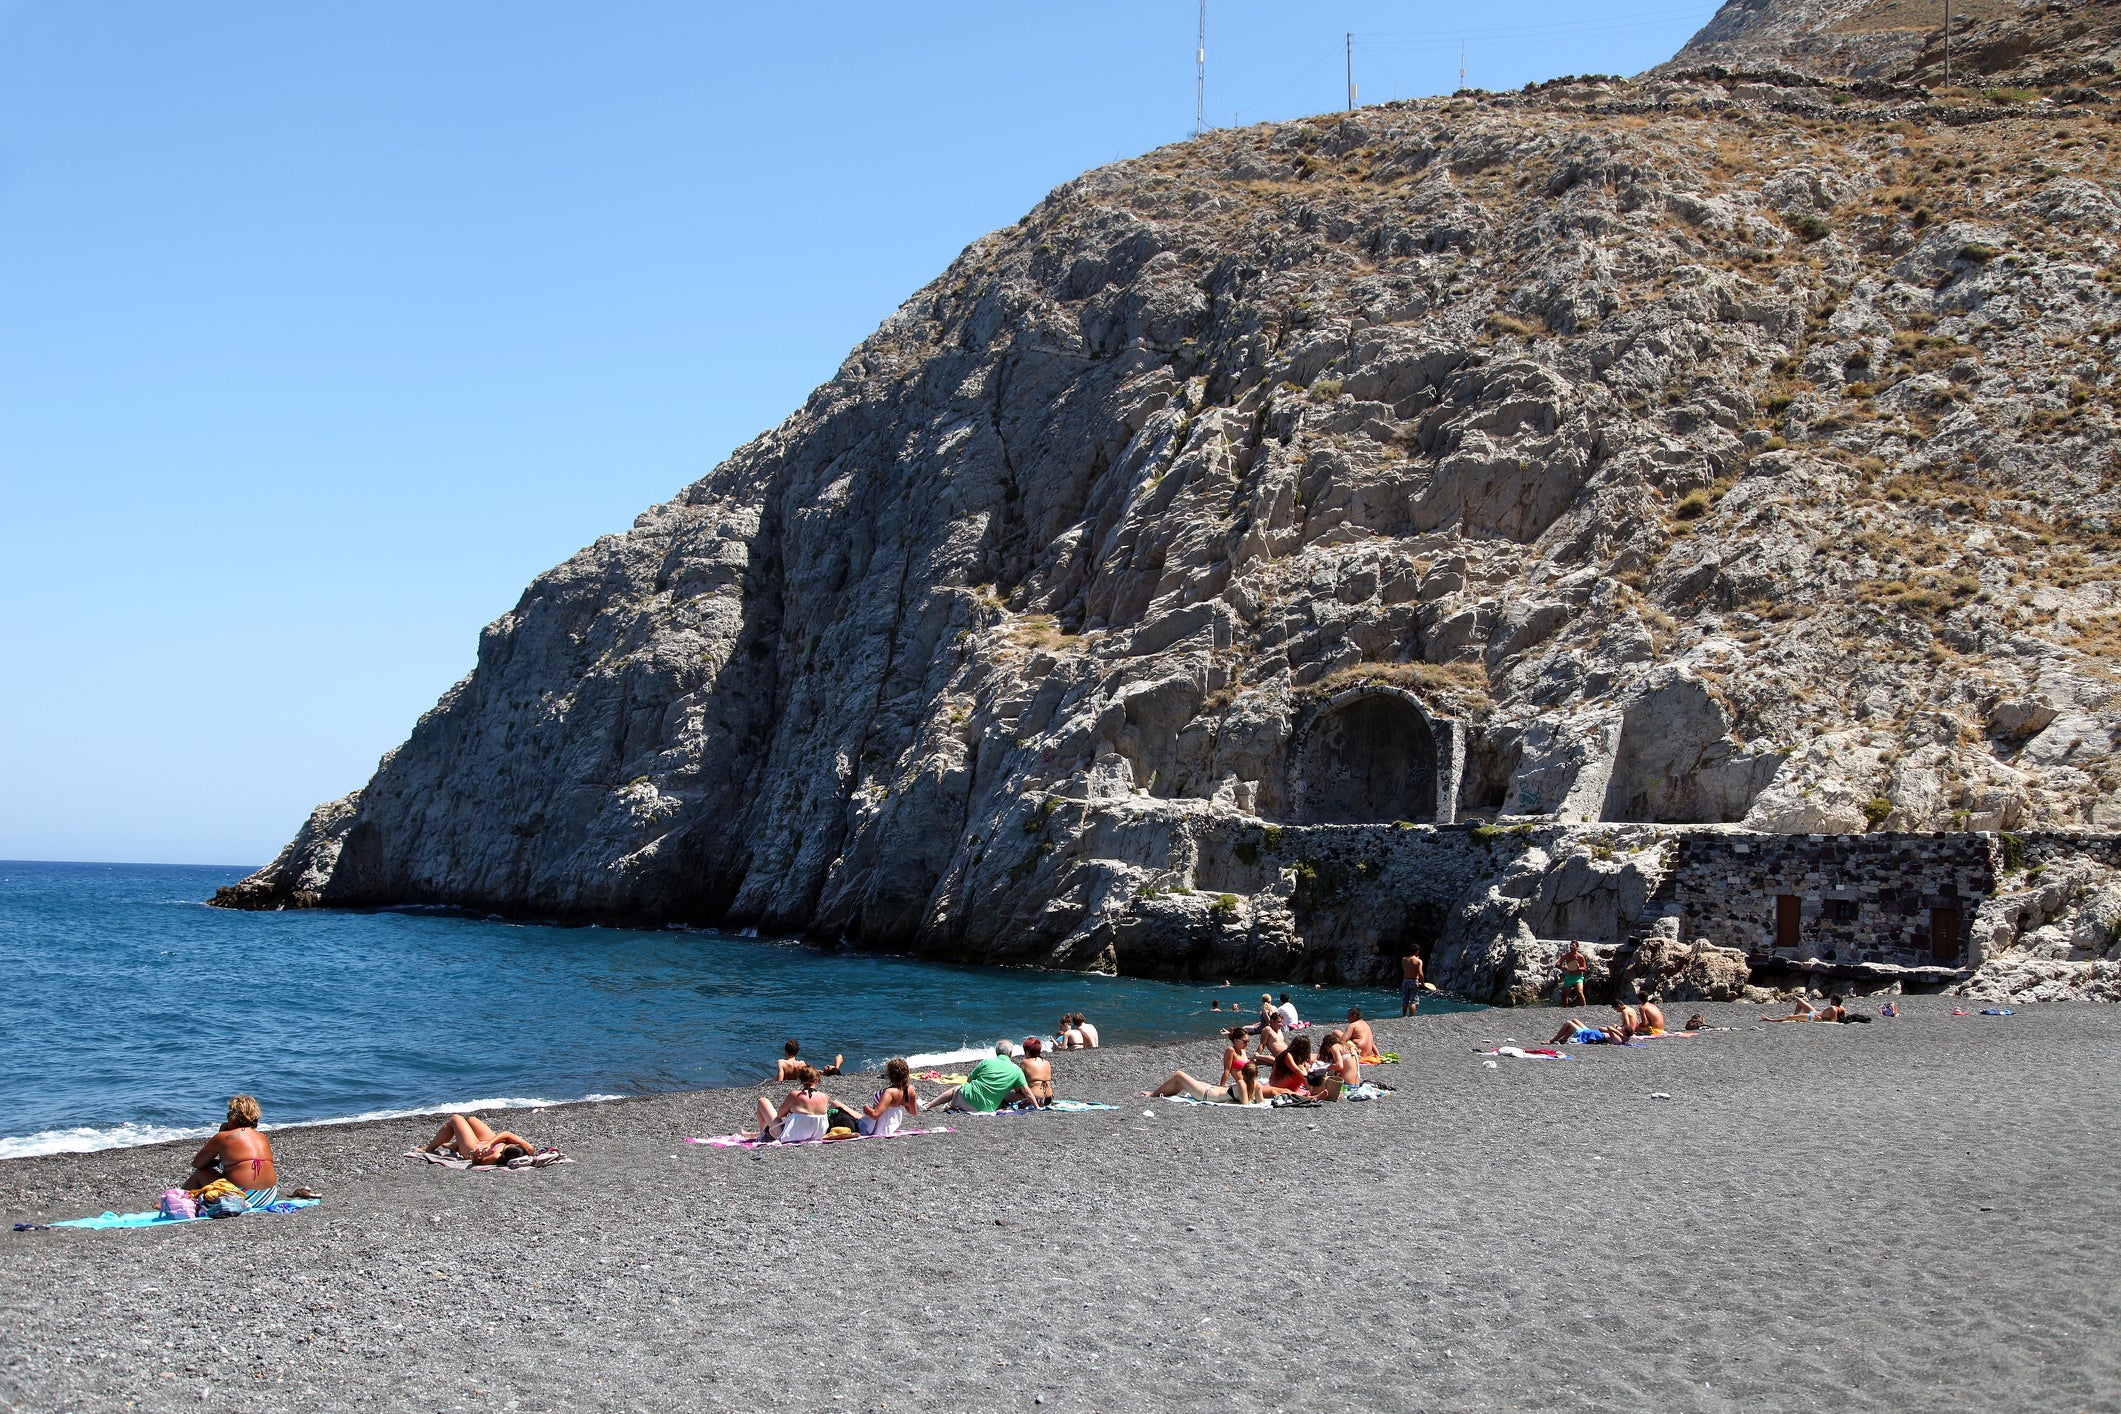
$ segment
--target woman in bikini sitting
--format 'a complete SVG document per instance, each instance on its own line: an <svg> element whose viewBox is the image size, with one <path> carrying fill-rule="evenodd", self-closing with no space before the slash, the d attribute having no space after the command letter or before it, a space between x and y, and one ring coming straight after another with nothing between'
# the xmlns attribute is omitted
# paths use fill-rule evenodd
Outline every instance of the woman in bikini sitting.
<svg viewBox="0 0 2121 1414"><path fill-rule="evenodd" d="M760 1143L772 1140L784 1143L797 1143L823 1139L829 1128L830 1098L817 1089L820 1076L814 1067L804 1064L795 1073L796 1086L776 1109L768 1099L761 1097L756 1101Z"/></svg>
<svg viewBox="0 0 2121 1414"><path fill-rule="evenodd" d="M535 1145L512 1132L495 1130L475 1115L450 1115L432 1140L422 1147L422 1152L436 1152L445 1148L476 1166L498 1166L515 1158L535 1154Z"/></svg>
<svg viewBox="0 0 2121 1414"><path fill-rule="evenodd" d="M909 1063L902 1057L894 1057L884 1066L885 1086L877 1091L870 1105L863 1108L857 1121L857 1131L864 1136L887 1137L898 1133L906 1118L919 1112L919 1100L911 1080Z"/></svg>
<svg viewBox="0 0 2121 1414"><path fill-rule="evenodd" d="M1247 1063L1248 1032L1246 1027L1240 1025L1231 1027L1225 1032L1226 1044L1223 1059L1221 1078L1222 1083L1227 1084L1235 1073Z"/></svg>
<svg viewBox="0 0 2121 1414"><path fill-rule="evenodd" d="M1311 1039L1307 1036L1299 1036L1274 1057L1272 1070L1264 1085L1265 1092L1269 1097L1290 1096L1308 1096L1307 1077L1312 1057Z"/></svg>
<svg viewBox="0 0 2121 1414"><path fill-rule="evenodd" d="M270 1141L257 1127L260 1113L258 1102L248 1094L233 1096L228 1104L226 1121L193 1157L192 1172L181 1186L193 1192L223 1178L243 1189L252 1209L261 1209L278 1200L277 1177Z"/></svg>
<svg viewBox="0 0 2121 1414"><path fill-rule="evenodd" d="M1257 1105L1265 1102L1265 1096L1259 1083L1256 1064L1246 1059L1226 1084L1218 1086L1198 1080L1182 1070L1175 1072L1157 1089L1143 1093L1145 1098L1168 1097L1186 1095L1211 1103L1231 1103Z"/></svg>

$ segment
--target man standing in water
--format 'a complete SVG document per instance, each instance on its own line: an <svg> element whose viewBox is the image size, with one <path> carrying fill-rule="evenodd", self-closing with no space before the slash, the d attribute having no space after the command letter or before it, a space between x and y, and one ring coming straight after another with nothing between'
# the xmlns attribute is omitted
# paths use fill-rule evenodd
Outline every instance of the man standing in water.
<svg viewBox="0 0 2121 1414"><path fill-rule="evenodd" d="M1402 1017L1416 1016L1425 982L1425 964L1420 954L1411 952L1401 958L1402 972Z"/></svg>

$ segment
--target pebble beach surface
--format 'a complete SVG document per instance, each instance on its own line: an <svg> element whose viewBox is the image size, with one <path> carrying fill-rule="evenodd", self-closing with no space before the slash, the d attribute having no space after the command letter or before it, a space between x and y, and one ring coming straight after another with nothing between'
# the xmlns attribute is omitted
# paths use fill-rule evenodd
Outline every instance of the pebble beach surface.
<svg viewBox="0 0 2121 1414"><path fill-rule="evenodd" d="M1378 1021L1379 1040L1406 1060L1369 1072L1398 1091L1375 1102L1263 1112L1184 1106L1138 1096L1176 1066L1213 1078L1220 1049L1211 1038L1058 1057L1060 1093L1120 1107L1086 1114L952 1118L948 1135L745 1152L682 1143L744 1126L757 1090L715 1090L506 1115L505 1123L577 1160L538 1172L460 1174L401 1157L435 1122L395 1121L275 1132L283 1186L324 1190L319 1209L143 1232L47 1230L0 1234L0 1409L1060 1409L2121 1409L2111 1281L2121 1266L2121 1009L2084 1004L2020 1007L2015 1017L1951 1017L1951 998L1905 998L1902 1017L1865 1026L1759 1024L1760 1007L1700 1007L1722 1031L1623 1050L1573 1047L1563 1063L1483 1058L1480 1048L1544 1042L1563 1014L1540 1007ZM12 1223L142 1208L183 1173L189 1144L0 1163L0 1202ZM875 1081L851 1076L826 1088L865 1100Z"/></svg>

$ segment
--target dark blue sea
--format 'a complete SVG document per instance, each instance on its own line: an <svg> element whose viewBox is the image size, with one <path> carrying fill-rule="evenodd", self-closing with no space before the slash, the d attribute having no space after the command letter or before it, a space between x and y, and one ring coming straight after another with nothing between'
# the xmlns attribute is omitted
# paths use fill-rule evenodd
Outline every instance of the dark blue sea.
<svg viewBox="0 0 2121 1414"><path fill-rule="evenodd" d="M806 1058L844 1052L849 1066L873 1067L894 1053L937 1060L990 1051L996 1038L1051 1034L1064 1011L1088 1014L1107 1043L1212 1035L1221 1018L1209 1004L1257 1006L1259 988L1216 988L1023 969L974 968L824 951L797 942L696 932L553 927L429 913L227 912L201 902L247 869L0 861L0 1157L141 1143L211 1132L232 1092L255 1093L269 1125L373 1117L463 1106L500 1108L750 1082L770 1074L785 1038L800 1038ZM1340 1018L1350 1004L1396 1016L1394 990L1306 987L1291 994L1306 1017Z"/></svg>

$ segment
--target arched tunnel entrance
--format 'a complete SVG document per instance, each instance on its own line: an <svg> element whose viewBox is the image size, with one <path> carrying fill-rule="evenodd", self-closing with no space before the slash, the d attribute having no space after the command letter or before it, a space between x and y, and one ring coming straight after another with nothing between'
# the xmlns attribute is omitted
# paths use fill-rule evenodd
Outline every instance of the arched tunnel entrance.
<svg viewBox="0 0 2121 1414"><path fill-rule="evenodd" d="M1294 754L1291 799L1297 824L1351 824L1401 821L1448 823L1453 819L1458 770L1456 742L1438 728L1412 698L1393 689L1357 693L1326 704L1305 730Z"/></svg>

